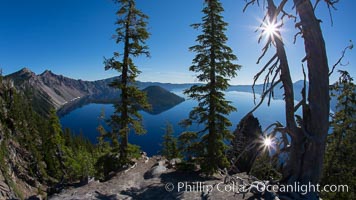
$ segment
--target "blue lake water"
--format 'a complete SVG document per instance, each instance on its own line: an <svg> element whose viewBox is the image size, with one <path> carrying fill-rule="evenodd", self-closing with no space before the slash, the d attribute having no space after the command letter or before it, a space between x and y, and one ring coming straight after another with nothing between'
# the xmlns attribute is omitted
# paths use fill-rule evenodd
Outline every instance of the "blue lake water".
<svg viewBox="0 0 356 200"><path fill-rule="evenodd" d="M156 115L149 114L143 111L140 111L143 117L143 124L147 131L146 135L141 135L129 134L129 141L130 143L139 145L143 151L147 152L148 156L158 154L161 149L162 136L164 133L164 129L166 122L170 122L173 125L176 136L186 130L178 125L180 121L187 118L191 109L198 104L197 102L192 100L187 100L182 103L169 110ZM99 124L99 116L103 109L107 118L113 113L114 109L113 105L107 104L89 104L82 107L80 107L71 112L60 119L63 128L69 128L76 133L80 133L81 132L95 144L98 133L96 129ZM253 94L249 93L232 91L226 93L226 99L232 102L237 109L237 112L234 112L229 115L229 119L233 122L233 126L229 128L234 131L241 118L244 116L254 107L253 98ZM276 121L285 122L284 115L284 101L280 100L273 100L269 108L265 102L254 114L259 120L263 129ZM199 130L203 127L193 126L189 130ZM180 96L184 96L181 91L175 91L173 92ZM256 100L260 100L258 96Z"/></svg>

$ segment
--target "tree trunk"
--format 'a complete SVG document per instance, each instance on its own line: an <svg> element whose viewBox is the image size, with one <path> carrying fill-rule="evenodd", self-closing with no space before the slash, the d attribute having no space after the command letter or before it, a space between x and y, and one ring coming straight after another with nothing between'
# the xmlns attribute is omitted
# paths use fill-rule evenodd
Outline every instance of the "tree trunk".
<svg viewBox="0 0 356 200"><path fill-rule="evenodd" d="M211 47L210 48L210 80L209 97L210 95L209 104L209 119L208 124L209 122L208 139L208 152L209 161L212 162L213 168L213 170L217 170L214 168L218 167L219 163L220 162L216 162L220 159L215 156L218 147L216 143L218 139L216 125L217 127L216 120L216 103L215 99L216 93L216 57L215 53L216 49L214 42L215 38L215 22L213 10L211 2L209 2L211 22L211 33L210 37L212 37L213 43Z"/></svg>
<svg viewBox="0 0 356 200"><path fill-rule="evenodd" d="M129 60L129 50L130 40L129 42L130 34L130 27L132 11L132 4L130 0L129 5L129 9L128 14L126 20L127 20L125 30L125 36L124 53L122 71L121 82L122 86L121 101L122 105L121 120L121 128L120 126L122 132L121 137L121 146L120 144L121 152L121 156L125 159L127 158L128 138L129 131L128 112L129 101L128 96L128 82Z"/></svg>
<svg viewBox="0 0 356 200"><path fill-rule="evenodd" d="M309 87L308 98L308 104L303 104L303 123L301 129L294 135L292 135L292 141L289 160L286 169L283 173L286 183L291 183L300 182L300 184L317 184L321 176L323 159L325 150L326 137L328 133L329 125L329 112L330 108L329 101L329 71L325 45L320 26L320 22L315 16L314 10L310 0L294 0L296 8L301 20L300 25L302 29L306 54L306 58L308 70ZM317 193L311 192L303 197L309 199L317 199Z"/></svg>

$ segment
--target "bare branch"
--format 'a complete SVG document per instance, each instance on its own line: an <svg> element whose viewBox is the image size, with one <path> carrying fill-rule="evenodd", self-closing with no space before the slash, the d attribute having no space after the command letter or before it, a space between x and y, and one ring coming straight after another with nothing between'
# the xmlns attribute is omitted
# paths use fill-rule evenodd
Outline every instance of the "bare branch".
<svg viewBox="0 0 356 200"><path fill-rule="evenodd" d="M351 50L353 49L353 44L351 40L350 42L351 44L344 48L343 52L342 50L342 54L341 56L338 60L333 66L331 71L329 72L329 76L333 73L335 69L339 64L343 66L347 65L348 63L347 64L343 64L341 63L343 59L345 56L345 54L348 49Z"/></svg>
<svg viewBox="0 0 356 200"><path fill-rule="evenodd" d="M267 63L254 77L254 81L252 87L253 92L254 96L254 103L256 99L255 94L255 88L254 90L257 81L262 74L268 67L277 57L277 54L275 54ZM278 59L277 60L278 62Z"/></svg>
<svg viewBox="0 0 356 200"><path fill-rule="evenodd" d="M257 63L255 64L259 64L261 60L265 55L268 50L272 40L271 39L270 37L269 40L264 47L262 51L263 51L261 56L259 57Z"/></svg>
<svg viewBox="0 0 356 200"><path fill-rule="evenodd" d="M302 107L303 103L304 100L300 100L302 101L299 101L297 105L295 106L294 111L295 113L300 107L301 105Z"/></svg>
<svg viewBox="0 0 356 200"><path fill-rule="evenodd" d="M294 40L293 43L295 44L298 36L301 35L302 35L302 31L297 32L294 36Z"/></svg>
<svg viewBox="0 0 356 200"><path fill-rule="evenodd" d="M248 3L247 0L244 0L247 2L246 4L244 8L243 7L243 12L245 12L248 6L252 5L257 2L258 5L259 3L259 1L257 0L252 0L248 1Z"/></svg>
<svg viewBox="0 0 356 200"><path fill-rule="evenodd" d="M276 154L278 154L278 155L282 152L286 152L289 145L288 136L287 138L288 131L289 130L280 123L278 121L274 123L268 126L263 132L264 135L267 135L271 137L275 138L275 137L277 133L281 133L282 139L282 141L278 141L276 147ZM270 133L266 134L266 133L271 127L275 127L274 128ZM282 148L280 148L280 146L282 143L284 147Z"/></svg>
<svg viewBox="0 0 356 200"><path fill-rule="evenodd" d="M261 99L259 103L248 113L247 112L247 116L246 114L245 117L248 116L248 115L253 113L263 102L265 98L269 93L270 92L274 89L274 87L280 83L281 83L281 80L276 81L268 90L267 90L261 95Z"/></svg>
<svg viewBox="0 0 356 200"><path fill-rule="evenodd" d="M320 0L316 0L316 2L313 7L314 11L315 11L317 7L320 2Z"/></svg>
<svg viewBox="0 0 356 200"><path fill-rule="evenodd" d="M324 0L327 4L328 9L331 21L331 25L333 26L333 19L331 11L331 8L334 8L332 9L337 10L337 7L336 9L335 4L339 2L339 0Z"/></svg>
<svg viewBox="0 0 356 200"><path fill-rule="evenodd" d="M272 85L275 81L275 80L279 74L279 73L281 69L279 67L276 71L274 76L271 82ZM272 98L274 98L274 94L273 89L270 93L270 95L268 101L268 107L270 105L271 99Z"/></svg>
<svg viewBox="0 0 356 200"><path fill-rule="evenodd" d="M295 22L297 18L295 15L289 13L282 9L281 11L283 14L281 18L282 21L286 16L290 19L294 19Z"/></svg>
<svg viewBox="0 0 356 200"><path fill-rule="evenodd" d="M293 42L295 45L298 36L301 35L302 35L303 31L301 22L297 22L296 24L295 22L295 29L296 27L299 31L294 35L294 42Z"/></svg>

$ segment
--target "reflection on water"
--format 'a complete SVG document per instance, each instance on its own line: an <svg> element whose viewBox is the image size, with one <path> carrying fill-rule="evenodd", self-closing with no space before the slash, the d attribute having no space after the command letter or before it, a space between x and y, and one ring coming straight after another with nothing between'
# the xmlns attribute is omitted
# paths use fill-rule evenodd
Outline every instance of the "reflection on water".
<svg viewBox="0 0 356 200"><path fill-rule="evenodd" d="M139 111L143 116L143 120L144 126L148 133L144 135L138 135L130 134L129 139L130 143L140 145L143 151L146 151L150 155L158 154L161 147L160 145L166 122L170 122L174 126L175 135L179 135L184 129L178 125L180 121L187 118L192 107L198 104L192 100L187 100L169 110L168 110L157 115L153 115L143 111ZM113 105L107 104L96 104L92 103L76 109L61 118L61 123L63 128L70 128L76 133L82 133L89 138L92 142L96 142L96 137L99 135L96 129L99 124L98 117L103 109L108 119L114 110ZM226 99L232 102L237 109L237 112L231 113L228 118L232 121L233 125L230 129L234 130L240 119L254 107L253 98L253 94L249 93L232 91L226 93ZM254 114L259 120L263 129L269 125L277 121L284 123L284 102L281 100L274 100L269 107L264 103ZM199 130L203 126L194 125L189 130ZM180 96L184 96L181 91L175 91L173 92Z"/></svg>

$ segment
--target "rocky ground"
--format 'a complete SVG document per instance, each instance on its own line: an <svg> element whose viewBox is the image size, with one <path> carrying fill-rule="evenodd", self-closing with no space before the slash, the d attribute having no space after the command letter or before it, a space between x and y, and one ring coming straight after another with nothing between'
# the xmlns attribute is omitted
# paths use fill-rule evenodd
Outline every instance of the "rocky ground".
<svg viewBox="0 0 356 200"><path fill-rule="evenodd" d="M153 157L148 160L144 158L138 160L134 166L113 176L110 180L105 182L93 181L84 186L75 188L70 188L63 191L59 194L50 197L51 200L88 199L113 200L120 199L209 199L265 199L261 195L257 196L250 192L244 193L239 193L237 185L242 183L252 179L244 174L238 174L242 179L235 179L228 184L224 184L225 175L218 175L208 178L201 177L197 172L187 172L175 170L172 166L173 162L169 162L159 157Z"/></svg>

